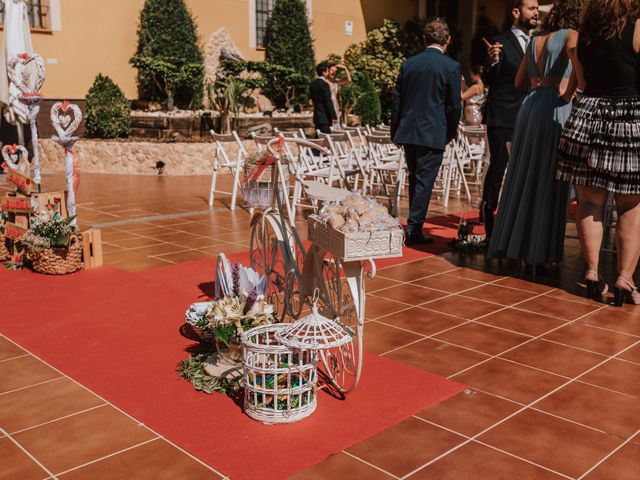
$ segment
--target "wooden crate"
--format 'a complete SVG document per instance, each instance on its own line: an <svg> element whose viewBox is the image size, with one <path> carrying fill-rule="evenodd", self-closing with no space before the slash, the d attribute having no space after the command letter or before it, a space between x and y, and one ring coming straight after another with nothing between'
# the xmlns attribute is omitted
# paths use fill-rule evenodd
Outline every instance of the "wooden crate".
<svg viewBox="0 0 640 480"><path fill-rule="evenodd" d="M308 238L318 246L345 261L361 260L370 258L375 259L399 257L403 255L404 234L401 228L380 231L347 233L337 230L322 221L315 215L309 215Z"/></svg>
<svg viewBox="0 0 640 480"><path fill-rule="evenodd" d="M83 251L83 257L84 269L91 269L103 265L103 260L101 238L101 231L98 229L89 229L83 232L82 231Z"/></svg>

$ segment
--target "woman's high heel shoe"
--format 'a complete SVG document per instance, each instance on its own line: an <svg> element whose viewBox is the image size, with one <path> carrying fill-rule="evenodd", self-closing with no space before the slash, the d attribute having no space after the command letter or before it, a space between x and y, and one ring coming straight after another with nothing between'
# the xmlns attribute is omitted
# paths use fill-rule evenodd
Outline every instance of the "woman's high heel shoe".
<svg viewBox="0 0 640 480"><path fill-rule="evenodd" d="M604 281L598 274L598 273L592 270L588 270L585 274L585 279L586 287L586 298L595 300L602 303L606 303L606 296L609 290L608 285ZM586 277L590 275L595 276L597 280L590 279L586 278Z"/></svg>
<svg viewBox="0 0 640 480"><path fill-rule="evenodd" d="M616 286L614 288L614 305L617 307L622 307L624 302L636 305L640 305L640 293L635 285L625 278L623 277L618 277L618 280L623 282L628 288L623 288Z"/></svg>

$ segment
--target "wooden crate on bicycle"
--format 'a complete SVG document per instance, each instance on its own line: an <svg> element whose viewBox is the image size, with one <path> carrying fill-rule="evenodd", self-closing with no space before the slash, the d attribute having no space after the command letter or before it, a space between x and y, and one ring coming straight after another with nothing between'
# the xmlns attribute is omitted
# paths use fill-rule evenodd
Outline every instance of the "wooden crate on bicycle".
<svg viewBox="0 0 640 480"><path fill-rule="evenodd" d="M384 230L357 232L344 232L336 229L322 220L316 215L309 215L308 236L310 241L344 261L353 261L367 259L376 259L401 257L404 240L403 230L399 227Z"/></svg>

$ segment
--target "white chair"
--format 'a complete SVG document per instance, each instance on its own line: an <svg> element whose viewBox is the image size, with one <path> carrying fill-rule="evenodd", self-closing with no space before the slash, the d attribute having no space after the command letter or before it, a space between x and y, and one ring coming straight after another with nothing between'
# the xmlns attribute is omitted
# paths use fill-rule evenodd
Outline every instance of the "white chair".
<svg viewBox="0 0 640 480"><path fill-rule="evenodd" d="M209 130L215 145L215 152L212 164L213 170L209 198L209 206L213 207L215 193L219 193L231 195L231 210L235 210L237 199L237 195L240 183L240 174L242 170L247 153L245 148L236 131L234 131L230 134L218 134L213 130ZM229 169L233 176L233 184L231 192L216 190L218 173L222 169ZM232 159L226 150L235 144L237 147L236 159Z"/></svg>
<svg viewBox="0 0 640 480"><path fill-rule="evenodd" d="M370 161L368 166L370 178L369 182L372 194L374 185L379 185L382 189L389 201L391 214L397 216L399 203L402 191L404 190L407 174L406 162L403 150L396 147L389 136L365 135Z"/></svg>
<svg viewBox="0 0 640 480"><path fill-rule="evenodd" d="M349 187L349 179L353 178L352 190L358 190L360 176L362 179L361 191L366 194L367 188L367 173L365 172L364 163L349 134L345 132L327 134L318 131L318 137L327 139L342 181L342 187Z"/></svg>

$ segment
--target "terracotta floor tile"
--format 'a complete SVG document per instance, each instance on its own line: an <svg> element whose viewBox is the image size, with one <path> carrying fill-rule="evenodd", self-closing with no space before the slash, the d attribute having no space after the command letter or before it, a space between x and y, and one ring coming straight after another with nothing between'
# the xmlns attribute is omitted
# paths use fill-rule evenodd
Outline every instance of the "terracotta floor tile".
<svg viewBox="0 0 640 480"><path fill-rule="evenodd" d="M357 445L346 450L350 453L397 476L403 476L453 447L462 442L464 438L411 417L382 432L371 437Z"/></svg>
<svg viewBox="0 0 640 480"><path fill-rule="evenodd" d="M116 263L109 263L113 266L131 272L135 272L152 268L160 267L170 265L174 262L167 261L152 257L141 257L136 259L130 259Z"/></svg>
<svg viewBox="0 0 640 480"><path fill-rule="evenodd" d="M602 327L614 331L640 336L640 316L629 312L624 312L616 308L605 308L578 321L590 325Z"/></svg>
<svg viewBox="0 0 640 480"><path fill-rule="evenodd" d="M162 241L162 242L177 243L187 239L196 239L203 238L203 236L185 232L181 232L173 230L168 230L167 232L155 235L154 239Z"/></svg>
<svg viewBox="0 0 640 480"><path fill-rule="evenodd" d="M382 354L396 348L403 346L421 339L422 336L379 323L376 321L366 322L364 341L364 347L366 351L378 354Z"/></svg>
<svg viewBox="0 0 640 480"><path fill-rule="evenodd" d="M553 390L566 382L564 378L537 370L498 359L494 359L455 376L454 380L496 395L518 402L528 404Z"/></svg>
<svg viewBox="0 0 640 480"><path fill-rule="evenodd" d="M410 308L410 305L394 301L384 298L376 296L376 294L368 294L367 296L365 308L365 316L369 321L392 313L398 312L405 309Z"/></svg>
<svg viewBox="0 0 640 480"><path fill-rule="evenodd" d="M248 247L243 245L238 246L234 246L229 243L222 243L215 246L200 248L195 251L206 253L205 254L209 256L217 255L221 253L225 253L225 254L248 250Z"/></svg>
<svg viewBox="0 0 640 480"><path fill-rule="evenodd" d="M640 428L640 403L638 399L593 386L583 384L575 381L535 405L536 408L582 424L590 426L622 438L627 438Z"/></svg>
<svg viewBox="0 0 640 480"><path fill-rule="evenodd" d="M634 362L640 364L640 345L636 345L622 354L617 357L618 358L623 359Z"/></svg>
<svg viewBox="0 0 640 480"><path fill-rule="evenodd" d="M559 344L538 339L521 346L514 350L503 355L503 357L525 365L537 368L560 375L573 378L606 359L606 357L598 354L587 352Z"/></svg>
<svg viewBox="0 0 640 480"><path fill-rule="evenodd" d="M566 320L573 320L593 312L601 307L601 305L594 303L590 305L554 299L545 295L529 300L518 305L516 308L542 314Z"/></svg>
<svg viewBox="0 0 640 480"><path fill-rule="evenodd" d="M463 268L455 271L454 274L462 278L480 281L485 282L492 282L498 280L504 276L486 272L479 269L467 268Z"/></svg>
<svg viewBox="0 0 640 480"><path fill-rule="evenodd" d="M381 323L396 326L423 335L431 335L459 325L465 321L456 317L416 307L389 315L378 320Z"/></svg>
<svg viewBox="0 0 640 480"><path fill-rule="evenodd" d="M410 284L403 284L391 287L381 290L375 291L375 296L402 302L412 305L418 305L428 301L434 300L449 295L445 292L443 292Z"/></svg>
<svg viewBox="0 0 640 480"><path fill-rule="evenodd" d="M60 479L69 480L83 480L87 479L96 480L128 479L143 480L195 480L216 479L223 478L193 459L164 440L160 439L124 452L60 476Z"/></svg>
<svg viewBox="0 0 640 480"><path fill-rule="evenodd" d="M464 391L452 397L422 411L417 416L470 437L475 435L510 415L521 408L519 404L509 401L468 388Z"/></svg>
<svg viewBox="0 0 640 480"><path fill-rule="evenodd" d="M19 447L12 442L8 437L0 438L0 457L1 461L0 470L0 480L42 480L50 476L44 470L24 453Z"/></svg>
<svg viewBox="0 0 640 480"><path fill-rule="evenodd" d="M638 480L640 473L640 445L629 443L623 447L606 460L593 471L584 478L587 480Z"/></svg>
<svg viewBox="0 0 640 480"><path fill-rule="evenodd" d="M179 230L185 232L206 236L214 236L220 233L228 233L228 230L224 230L220 229L217 225L211 224L185 224L179 226ZM248 224L248 218L247 221Z"/></svg>
<svg viewBox="0 0 640 480"><path fill-rule="evenodd" d="M422 341L389 353L386 357L430 372L442 376L449 376L454 374L485 360L490 357L483 354L428 339Z"/></svg>
<svg viewBox="0 0 640 480"><path fill-rule="evenodd" d="M93 407L106 403L105 402L70 380L66 378L9 393L0 396L0 427L10 433L46 422Z"/></svg>
<svg viewBox="0 0 640 480"><path fill-rule="evenodd" d="M0 361L5 360L19 356L27 354L27 352L6 338L0 335Z"/></svg>
<svg viewBox="0 0 640 480"><path fill-rule="evenodd" d="M138 236L131 233L120 230L116 228L101 228L101 236L102 240L111 243L116 243L123 240L128 240L132 238L138 238Z"/></svg>
<svg viewBox="0 0 640 480"><path fill-rule="evenodd" d="M434 338L491 355L496 355L529 340L530 337L515 333L475 323L466 323L446 332L436 335Z"/></svg>
<svg viewBox="0 0 640 480"><path fill-rule="evenodd" d="M149 238L147 237L138 236L129 239L115 240L110 242L117 246L126 249L141 247L146 247L166 243L158 239Z"/></svg>
<svg viewBox="0 0 640 480"><path fill-rule="evenodd" d="M484 284L483 282L467 279L460 278L453 273L447 273L416 280L413 283L417 285L443 291L450 293L455 293L480 286Z"/></svg>
<svg viewBox="0 0 640 480"><path fill-rule="evenodd" d="M135 248L127 250L127 253L138 258L142 258L154 255L162 255L170 253L175 253L187 250L191 249L190 248L173 243L163 243L150 246L140 247Z"/></svg>
<svg viewBox="0 0 640 480"><path fill-rule="evenodd" d="M411 262L407 264L403 264L382 269L377 273L378 276L399 281L408 282L439 273L438 271L431 270L424 266L418 267L414 266Z"/></svg>
<svg viewBox="0 0 640 480"><path fill-rule="evenodd" d="M176 263L188 262L189 261L202 259L211 256L207 253L193 250L180 251L182 252L173 253L158 255L156 256L158 259L165 260Z"/></svg>
<svg viewBox="0 0 640 480"><path fill-rule="evenodd" d="M472 441L432 464L407 479L414 480L461 480L465 479L482 480L512 480L516 479L557 480L564 478L549 471Z"/></svg>
<svg viewBox="0 0 640 480"><path fill-rule="evenodd" d="M640 341L640 338L609 331L583 324L570 324L554 331L544 336L543 338L552 341L606 355L615 355L629 346Z"/></svg>
<svg viewBox="0 0 640 480"><path fill-rule="evenodd" d="M482 317L478 322L510 330L527 335L538 336L566 323L566 321L526 311L509 308Z"/></svg>
<svg viewBox="0 0 640 480"><path fill-rule="evenodd" d="M453 295L448 297L430 302L422 305L423 308L448 314L467 320L472 320L496 311L505 307L490 303L457 295Z"/></svg>
<svg viewBox="0 0 640 480"><path fill-rule="evenodd" d="M136 422L109 406L96 409L16 434L14 438L54 473L59 473L153 438L157 436L143 426L139 426Z"/></svg>
<svg viewBox="0 0 640 480"><path fill-rule="evenodd" d="M533 281L521 278L513 277L507 277L498 281L494 284L506 287L515 288L520 290L527 291L533 293L539 294L548 292L554 289L554 287L538 283L536 283Z"/></svg>
<svg viewBox="0 0 640 480"><path fill-rule="evenodd" d="M369 293L385 288L400 284L399 282L394 280L385 278L380 276L377 276L373 278L367 278L365 281L366 292Z"/></svg>
<svg viewBox="0 0 640 480"><path fill-rule="evenodd" d="M59 373L42 362L31 356L27 356L0 362L0 393L6 392L20 388L31 386L37 383L56 378L61 377Z"/></svg>
<svg viewBox="0 0 640 480"><path fill-rule="evenodd" d="M338 479L346 478L354 480L385 480L394 478L344 453L340 452L332 455L321 462L291 477L291 480L315 480Z"/></svg>
<svg viewBox="0 0 640 480"><path fill-rule="evenodd" d="M493 284L489 284L480 287L462 292L461 295L468 297L508 306L518 303L531 298L537 294L533 293L509 288L501 287Z"/></svg>
<svg viewBox="0 0 640 480"><path fill-rule="evenodd" d="M536 411L526 410L479 437L479 440L525 459L572 477L577 477L583 474L594 464L623 442L622 440Z"/></svg>
<svg viewBox="0 0 640 480"><path fill-rule="evenodd" d="M640 378L640 365L616 360L611 360L580 378L581 381L604 387L616 391L637 397L640 397L640 381L636 380Z"/></svg>

